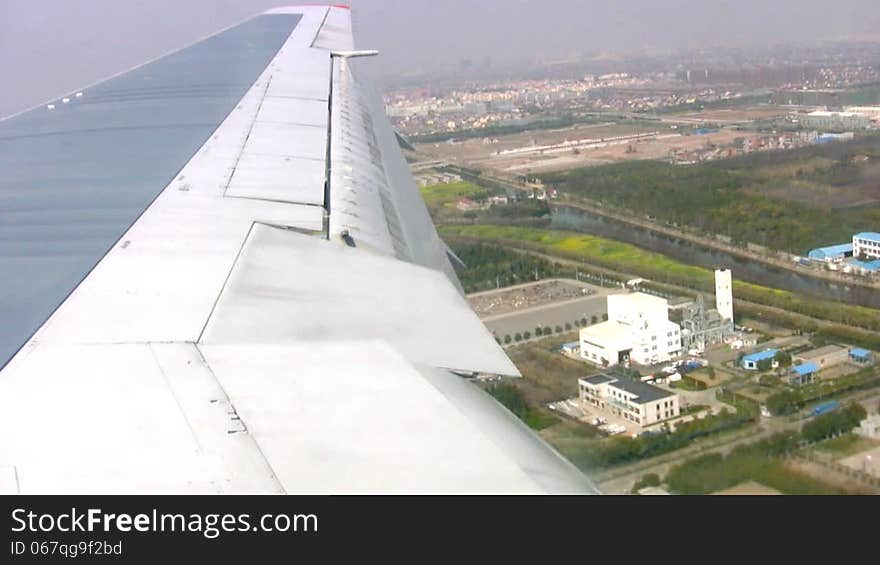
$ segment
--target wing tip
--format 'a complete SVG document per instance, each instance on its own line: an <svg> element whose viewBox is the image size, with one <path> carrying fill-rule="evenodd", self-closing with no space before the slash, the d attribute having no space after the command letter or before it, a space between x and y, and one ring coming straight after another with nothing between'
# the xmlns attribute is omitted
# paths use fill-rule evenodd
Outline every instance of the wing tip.
<svg viewBox="0 0 880 565"><path fill-rule="evenodd" d="M263 15L278 15L285 14L302 13L304 8L334 8L346 10L351 10L351 6L348 4L331 4L309 3L302 4L293 4L276 7L262 12Z"/></svg>

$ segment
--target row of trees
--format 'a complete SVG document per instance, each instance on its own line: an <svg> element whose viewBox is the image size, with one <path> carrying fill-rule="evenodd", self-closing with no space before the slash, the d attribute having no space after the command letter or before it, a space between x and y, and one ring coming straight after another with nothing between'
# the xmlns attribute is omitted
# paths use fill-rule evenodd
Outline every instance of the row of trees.
<svg viewBox="0 0 880 565"><path fill-rule="evenodd" d="M538 430L542 429L555 423L559 420L551 415L543 413L530 407L524 396L516 386L504 383L498 383L487 387L486 391L520 419L532 428Z"/></svg>
<svg viewBox="0 0 880 565"><path fill-rule="evenodd" d="M695 439L719 433L723 431L735 428L754 420L755 416L751 413L730 413L725 408L718 414L678 424L675 431L667 434L653 434L643 435L636 438L616 436L591 445L580 452L572 454L573 460L582 468L606 467L634 461L666 453L684 447Z"/></svg>
<svg viewBox="0 0 880 565"><path fill-rule="evenodd" d="M539 279L560 276L571 276L571 269L563 269L562 266L531 255L513 252L497 246L478 243L460 243L452 242L450 246L454 253L461 259L465 266L456 265L457 274L465 292L474 292L532 281Z"/></svg>
<svg viewBox="0 0 880 565"><path fill-rule="evenodd" d="M802 427L801 434L806 441L814 442L847 432L858 426L861 421L866 417L866 410L859 403L853 403L845 408L821 415L816 417Z"/></svg>
<svg viewBox="0 0 880 565"><path fill-rule="evenodd" d="M826 383L802 386L795 390L786 389L776 393L768 398L765 404L770 412L775 415L784 415L796 412L811 402L828 398L856 390L866 389L880 384L880 377L874 367L869 367L852 374L836 379L831 387Z"/></svg>
<svg viewBox="0 0 880 565"><path fill-rule="evenodd" d="M534 337L550 336L571 331L575 329L598 323L601 318L598 316L594 315L589 318L583 317L572 322L562 324L558 324L554 327L548 326L537 326L534 330ZM496 336L496 340L499 343L509 344L513 342L518 342L531 339L533 334L528 330L523 332L518 332L513 335L507 334L503 338ZM607 314L602 314L601 319L603 321L607 320Z"/></svg>

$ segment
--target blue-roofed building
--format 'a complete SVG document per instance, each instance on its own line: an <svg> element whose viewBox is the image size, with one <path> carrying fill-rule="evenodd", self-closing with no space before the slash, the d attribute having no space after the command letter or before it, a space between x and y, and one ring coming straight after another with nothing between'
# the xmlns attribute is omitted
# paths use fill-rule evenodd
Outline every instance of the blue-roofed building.
<svg viewBox="0 0 880 565"><path fill-rule="evenodd" d="M805 363L793 366L788 380L794 385L801 385L813 382L815 375L819 370L819 366L815 363L809 362L811 363Z"/></svg>
<svg viewBox="0 0 880 565"><path fill-rule="evenodd" d="M769 348L762 351L743 356L741 360L741 366L747 370L758 370L758 363L767 359L771 360L771 368L778 368L778 363L775 358L779 350Z"/></svg>
<svg viewBox="0 0 880 565"><path fill-rule="evenodd" d="M861 269L872 273L880 271L880 259L877 259L869 261L853 260L849 263L855 268Z"/></svg>
<svg viewBox="0 0 880 565"><path fill-rule="evenodd" d="M561 347L561 352L566 354L573 355L578 354L580 347L579 341L575 341L571 342L564 343Z"/></svg>
<svg viewBox="0 0 880 565"><path fill-rule="evenodd" d="M810 259L824 261L830 261L839 260L853 255L853 246L851 242L850 243L840 244L813 249L809 251L808 256Z"/></svg>
<svg viewBox="0 0 880 565"><path fill-rule="evenodd" d="M880 233L874 232L861 232L853 235L853 255L856 257L866 257L869 259L880 259Z"/></svg>
<svg viewBox="0 0 880 565"><path fill-rule="evenodd" d="M849 360L860 365L869 365L873 363L874 355L872 351L861 348L851 348L849 351Z"/></svg>

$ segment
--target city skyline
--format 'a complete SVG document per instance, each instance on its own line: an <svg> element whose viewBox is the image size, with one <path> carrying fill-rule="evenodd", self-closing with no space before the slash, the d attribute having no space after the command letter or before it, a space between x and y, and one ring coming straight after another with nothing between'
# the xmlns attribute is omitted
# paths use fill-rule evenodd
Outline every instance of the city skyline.
<svg viewBox="0 0 880 565"><path fill-rule="evenodd" d="M709 4L687 0L671 3L634 2L623 6L589 2L451 2L354 0L351 4L355 17L354 37L359 46L380 49L381 59L364 63L365 72L384 77L445 70L490 68L516 61L555 60L649 50L690 49L714 46L740 46L840 39L876 39L876 24L880 19L880 7L863 0L836 3L832 19L823 15L827 8L824 3L783 1L768 5L751 0ZM283 2L268 0L248 0L243 2L195 0L182 7L165 0L118 3L104 0L73 4L52 0L33 2L11 0L0 7L0 65L13 88L0 93L0 116L7 116L75 88L81 87L183 46Z"/></svg>

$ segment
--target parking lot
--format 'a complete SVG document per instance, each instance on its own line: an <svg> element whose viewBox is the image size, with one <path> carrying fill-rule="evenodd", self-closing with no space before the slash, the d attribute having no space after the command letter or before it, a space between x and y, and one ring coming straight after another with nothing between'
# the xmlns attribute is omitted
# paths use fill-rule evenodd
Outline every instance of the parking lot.
<svg viewBox="0 0 880 565"><path fill-rule="evenodd" d="M573 280L553 279L533 283L529 283L493 290L474 293L468 296L468 300L475 312L481 317L495 316L541 306L557 302L596 295L603 289Z"/></svg>
<svg viewBox="0 0 880 565"><path fill-rule="evenodd" d="M625 292L621 289L604 288L577 281L556 279L497 290L472 294L467 298L489 330L499 337L510 336L528 331L533 335L536 327L566 328L566 324L570 324L573 330L575 321L586 320L588 325L602 320L607 311L606 297L610 294Z"/></svg>
<svg viewBox="0 0 880 565"><path fill-rule="evenodd" d="M597 407L582 402L577 397L554 403L548 406L557 413L563 413L584 423L596 426L605 433L610 433L610 430L622 430L619 435L631 435L639 433L643 430L638 424L619 416L614 415L610 411L602 410ZM602 419L600 423L594 422L598 418Z"/></svg>

